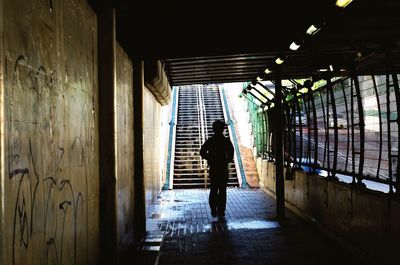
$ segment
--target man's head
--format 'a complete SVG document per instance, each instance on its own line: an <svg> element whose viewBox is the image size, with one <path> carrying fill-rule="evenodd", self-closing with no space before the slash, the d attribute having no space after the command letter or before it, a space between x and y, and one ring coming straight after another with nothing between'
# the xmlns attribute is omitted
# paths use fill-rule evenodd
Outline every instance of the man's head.
<svg viewBox="0 0 400 265"><path fill-rule="evenodd" d="M224 130L226 124L222 121L220 120L216 120L215 122L214 120L213 126L213 130L215 134L222 134Z"/></svg>

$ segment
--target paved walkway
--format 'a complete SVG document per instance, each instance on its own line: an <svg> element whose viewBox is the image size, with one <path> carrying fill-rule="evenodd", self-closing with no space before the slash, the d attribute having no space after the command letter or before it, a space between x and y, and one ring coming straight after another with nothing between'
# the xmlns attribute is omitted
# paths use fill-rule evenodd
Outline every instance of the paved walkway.
<svg viewBox="0 0 400 265"><path fill-rule="evenodd" d="M259 189L247 189L229 188L228 193L228 200L225 222L213 221L208 206L208 196L209 190L200 189L194 190L179 190L163 191L156 202L148 210L147 237L143 248L136 260L139 264L184 265L209 264L207 265L222 264L239 265L300 264L314 265L349 264L356 265L361 263L327 238L317 232L310 224L303 221L287 210L286 214L287 218L282 224L274 220L275 214L275 201Z"/></svg>

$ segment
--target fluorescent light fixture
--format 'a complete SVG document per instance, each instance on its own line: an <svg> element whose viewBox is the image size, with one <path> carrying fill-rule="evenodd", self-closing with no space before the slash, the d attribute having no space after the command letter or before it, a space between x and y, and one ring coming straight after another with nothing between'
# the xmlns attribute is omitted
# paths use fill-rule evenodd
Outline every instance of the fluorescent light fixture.
<svg viewBox="0 0 400 265"><path fill-rule="evenodd" d="M336 2L336 6L343 8L344 8L352 2L354 0L337 0Z"/></svg>
<svg viewBox="0 0 400 265"><path fill-rule="evenodd" d="M306 87L301 88L298 92L301 92L299 93L304 94L308 92L308 88Z"/></svg>
<svg viewBox="0 0 400 265"><path fill-rule="evenodd" d="M316 70L319 72L326 72L330 69L323 68L321 69Z"/></svg>
<svg viewBox="0 0 400 265"><path fill-rule="evenodd" d="M257 79L257 81L261 82L263 79L262 78L258 76Z"/></svg>
<svg viewBox="0 0 400 265"><path fill-rule="evenodd" d="M296 41L292 42L290 46L289 45L290 50L294 50L294 51L299 49L301 45L297 43L295 42Z"/></svg>
<svg viewBox="0 0 400 265"><path fill-rule="evenodd" d="M331 71L335 70L333 69L333 65L329 65L330 72Z"/></svg>
<svg viewBox="0 0 400 265"><path fill-rule="evenodd" d="M267 91L266 90L265 94L268 99L271 100L274 98L274 95Z"/></svg>
<svg viewBox="0 0 400 265"><path fill-rule="evenodd" d="M306 33L310 35L313 35L317 33L320 29L321 28L318 28L314 25L313 24L307 29Z"/></svg>
<svg viewBox="0 0 400 265"><path fill-rule="evenodd" d="M269 74L273 72L268 68L267 67L264 71L265 74Z"/></svg>
<svg viewBox="0 0 400 265"><path fill-rule="evenodd" d="M275 63L279 65L283 63L284 61L284 59L281 59L279 56L275 61Z"/></svg>

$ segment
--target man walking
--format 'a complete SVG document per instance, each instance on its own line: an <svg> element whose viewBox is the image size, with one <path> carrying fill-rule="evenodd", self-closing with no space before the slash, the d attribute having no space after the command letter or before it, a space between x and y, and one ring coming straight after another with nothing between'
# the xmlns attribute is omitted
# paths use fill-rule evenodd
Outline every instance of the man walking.
<svg viewBox="0 0 400 265"><path fill-rule="evenodd" d="M209 165L210 187L209 203L211 211L211 215L220 219L224 218L226 205L226 192L229 174L228 169L228 164L233 160L234 150L233 146L229 138L225 137L223 134L226 124L220 120L216 120L213 124L214 135L205 141L200 150L200 154L202 158L207 160Z"/></svg>

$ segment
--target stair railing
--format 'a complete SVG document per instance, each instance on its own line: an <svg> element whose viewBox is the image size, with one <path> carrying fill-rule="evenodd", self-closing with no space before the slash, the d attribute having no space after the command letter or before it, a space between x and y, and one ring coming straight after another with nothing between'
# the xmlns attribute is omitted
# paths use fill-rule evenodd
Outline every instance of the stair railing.
<svg viewBox="0 0 400 265"><path fill-rule="evenodd" d="M203 87L201 86L197 86L198 96L199 107L198 107L200 115L200 121L199 126L201 137L200 145L204 143L207 138L208 135L206 130L205 111L204 97L203 92ZM204 185L206 189L207 187L207 172L208 174L207 165L207 161L204 159L199 158L201 159L201 167L204 171Z"/></svg>
<svg viewBox="0 0 400 265"><path fill-rule="evenodd" d="M208 127L207 116L206 107L204 101L204 95L202 91L202 93L203 111L204 121L204 125L205 139L208 139L209 135L208 137Z"/></svg>
<svg viewBox="0 0 400 265"><path fill-rule="evenodd" d="M198 131L199 133L198 135L199 143L200 148L203 143L202 130L201 122L202 118L201 117L201 103L200 101L199 90L197 86L196 91L196 98L197 114L198 121L197 123L198 127ZM203 160L200 155L199 157L201 168L202 169L204 169L203 164Z"/></svg>
<svg viewBox="0 0 400 265"><path fill-rule="evenodd" d="M206 106L204 102L204 91L202 88L201 97L203 110L204 126L204 138L207 139L208 139L208 126L207 117ZM208 178L208 167L206 159L204 162L204 167L205 173L204 171L205 179L205 188L207 188Z"/></svg>
<svg viewBox="0 0 400 265"><path fill-rule="evenodd" d="M198 137L200 148L202 144L201 130L201 126L200 109L200 104L199 97L198 93L199 93L198 89L195 90L196 95L196 99L197 117L198 132ZM202 162L201 156L199 156L201 167L203 169L201 160Z"/></svg>

